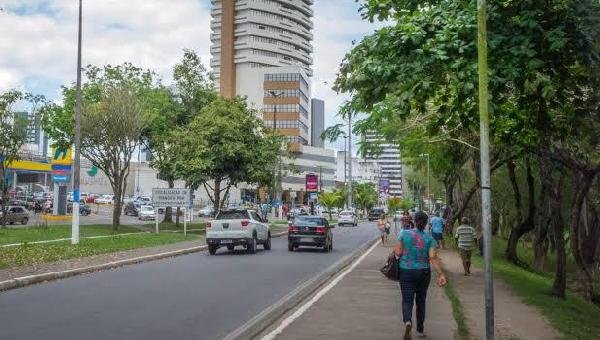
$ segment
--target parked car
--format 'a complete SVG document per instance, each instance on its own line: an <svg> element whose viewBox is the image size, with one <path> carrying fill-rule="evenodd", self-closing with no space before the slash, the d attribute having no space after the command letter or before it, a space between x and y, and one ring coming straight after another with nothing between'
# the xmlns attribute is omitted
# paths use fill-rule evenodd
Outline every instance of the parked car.
<svg viewBox="0 0 600 340"><path fill-rule="evenodd" d="M94 203L99 204L112 204L114 196L112 195L103 195L94 199Z"/></svg>
<svg viewBox="0 0 600 340"><path fill-rule="evenodd" d="M348 210L343 210L345 211L341 211L338 215L338 225L341 226L345 225L356 226L358 225L358 218L356 214L352 211Z"/></svg>
<svg viewBox="0 0 600 340"><path fill-rule="evenodd" d="M6 223L11 224L11 225L17 222L21 223L23 225L27 224L30 216L28 211L25 207L19 206L9 206L7 211L6 218ZM0 210L0 217L1 219L4 213Z"/></svg>
<svg viewBox="0 0 600 340"><path fill-rule="evenodd" d="M241 209L219 211L214 220L208 222L206 228L206 241L211 255L214 255L220 247L226 246L229 251L233 251L236 246L244 246L248 253L255 253L257 249L257 245L261 243L265 250L271 250L271 233L268 224L259 215L255 210Z"/></svg>
<svg viewBox="0 0 600 340"><path fill-rule="evenodd" d="M139 220L155 220L156 218L156 213L153 207L148 205L142 205L139 210L138 217Z"/></svg>
<svg viewBox="0 0 600 340"><path fill-rule="evenodd" d="M132 201L125 204L123 210L124 215L138 216L141 205L137 202Z"/></svg>
<svg viewBox="0 0 600 340"><path fill-rule="evenodd" d="M287 217L288 221L292 220L294 217L299 216L308 215L308 210L304 208L293 208L288 212Z"/></svg>
<svg viewBox="0 0 600 340"><path fill-rule="evenodd" d="M325 252L330 252L333 248L333 235L331 230L335 226L330 225L325 217L305 215L295 217L288 229L288 251L292 251L301 246L322 247Z"/></svg>
<svg viewBox="0 0 600 340"><path fill-rule="evenodd" d="M88 205L84 203L81 203L79 206L79 210L80 216L87 216L91 214L91 207ZM72 213L72 207L73 205L70 201L67 205L67 213Z"/></svg>
<svg viewBox="0 0 600 340"><path fill-rule="evenodd" d="M212 217L215 215L214 208L213 206L208 205L198 211L198 216L201 217Z"/></svg>
<svg viewBox="0 0 600 340"><path fill-rule="evenodd" d="M385 210L382 208L372 208L368 213L368 221L374 221L380 219L384 214L385 216Z"/></svg>

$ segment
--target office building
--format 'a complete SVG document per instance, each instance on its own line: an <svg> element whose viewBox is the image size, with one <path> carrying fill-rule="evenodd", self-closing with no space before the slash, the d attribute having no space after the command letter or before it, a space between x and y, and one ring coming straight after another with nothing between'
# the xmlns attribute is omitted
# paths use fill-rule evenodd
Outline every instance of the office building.
<svg viewBox="0 0 600 340"><path fill-rule="evenodd" d="M315 147L324 147L324 142L321 138L321 134L322 134L324 130L325 120L325 104L323 100L313 98L311 101L311 145Z"/></svg>
<svg viewBox="0 0 600 340"><path fill-rule="evenodd" d="M229 98L244 94L251 89L244 86L244 79L252 78L255 69L266 68L296 66L308 76L312 76L312 63L313 18L312 0L212 0L211 44L211 66L216 83L222 95Z"/></svg>
<svg viewBox="0 0 600 340"><path fill-rule="evenodd" d="M389 196L402 196L403 192L403 165L398 145L387 142L380 136L374 133L368 133L363 137L368 142L379 146L381 152L376 155L367 155L366 160L368 162L376 164L379 172L379 179L389 180Z"/></svg>

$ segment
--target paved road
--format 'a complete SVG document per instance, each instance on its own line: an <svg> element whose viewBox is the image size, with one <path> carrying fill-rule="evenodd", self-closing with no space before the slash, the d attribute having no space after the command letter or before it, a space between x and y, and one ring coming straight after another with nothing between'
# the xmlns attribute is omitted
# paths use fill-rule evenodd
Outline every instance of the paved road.
<svg viewBox="0 0 600 340"><path fill-rule="evenodd" d="M334 233L334 251L330 254L311 250L302 250L291 253L287 251L287 240L283 238L274 239L272 251L259 251L255 256L242 253L230 254L222 248L217 255L211 257L204 252L82 276L0 293L0 339L145 339L220 339L252 317L275 302L297 286L321 272L340 259L376 236L377 232L373 223L363 223L357 228L335 228Z"/></svg>

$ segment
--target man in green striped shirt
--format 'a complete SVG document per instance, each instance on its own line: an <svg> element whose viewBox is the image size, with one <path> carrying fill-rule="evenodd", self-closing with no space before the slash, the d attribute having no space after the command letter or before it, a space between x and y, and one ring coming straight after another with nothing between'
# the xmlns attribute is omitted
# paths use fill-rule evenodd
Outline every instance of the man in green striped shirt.
<svg viewBox="0 0 600 340"><path fill-rule="evenodd" d="M471 256L474 242L476 238L475 232L474 228L469 225L469 220L467 217L463 217L461 221L461 225L457 229L455 233L455 238L457 241L460 256L462 260L464 271L464 275L466 276L470 275Z"/></svg>

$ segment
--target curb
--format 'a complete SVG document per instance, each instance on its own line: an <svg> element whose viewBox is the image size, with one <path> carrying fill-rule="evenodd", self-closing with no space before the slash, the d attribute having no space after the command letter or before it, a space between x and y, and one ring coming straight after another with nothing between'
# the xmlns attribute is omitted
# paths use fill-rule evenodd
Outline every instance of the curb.
<svg viewBox="0 0 600 340"><path fill-rule="evenodd" d="M209 249L207 245L203 245L194 247L167 252L138 257L91 266L63 271L45 273L15 278L0 282L0 292L24 287L44 282L62 279L88 273L112 269L124 266L142 263L199 252ZM287 235L287 231L274 234L271 237L279 237Z"/></svg>
<svg viewBox="0 0 600 340"><path fill-rule="evenodd" d="M304 300L310 296L320 287L325 284L340 272L352 263L369 249L374 243L380 241L377 237L376 239L368 241L361 245L357 250L341 259L329 267L321 274L305 282L249 320L241 326L227 335L221 340L246 340L253 339L259 335L268 328L283 315L293 309Z"/></svg>

